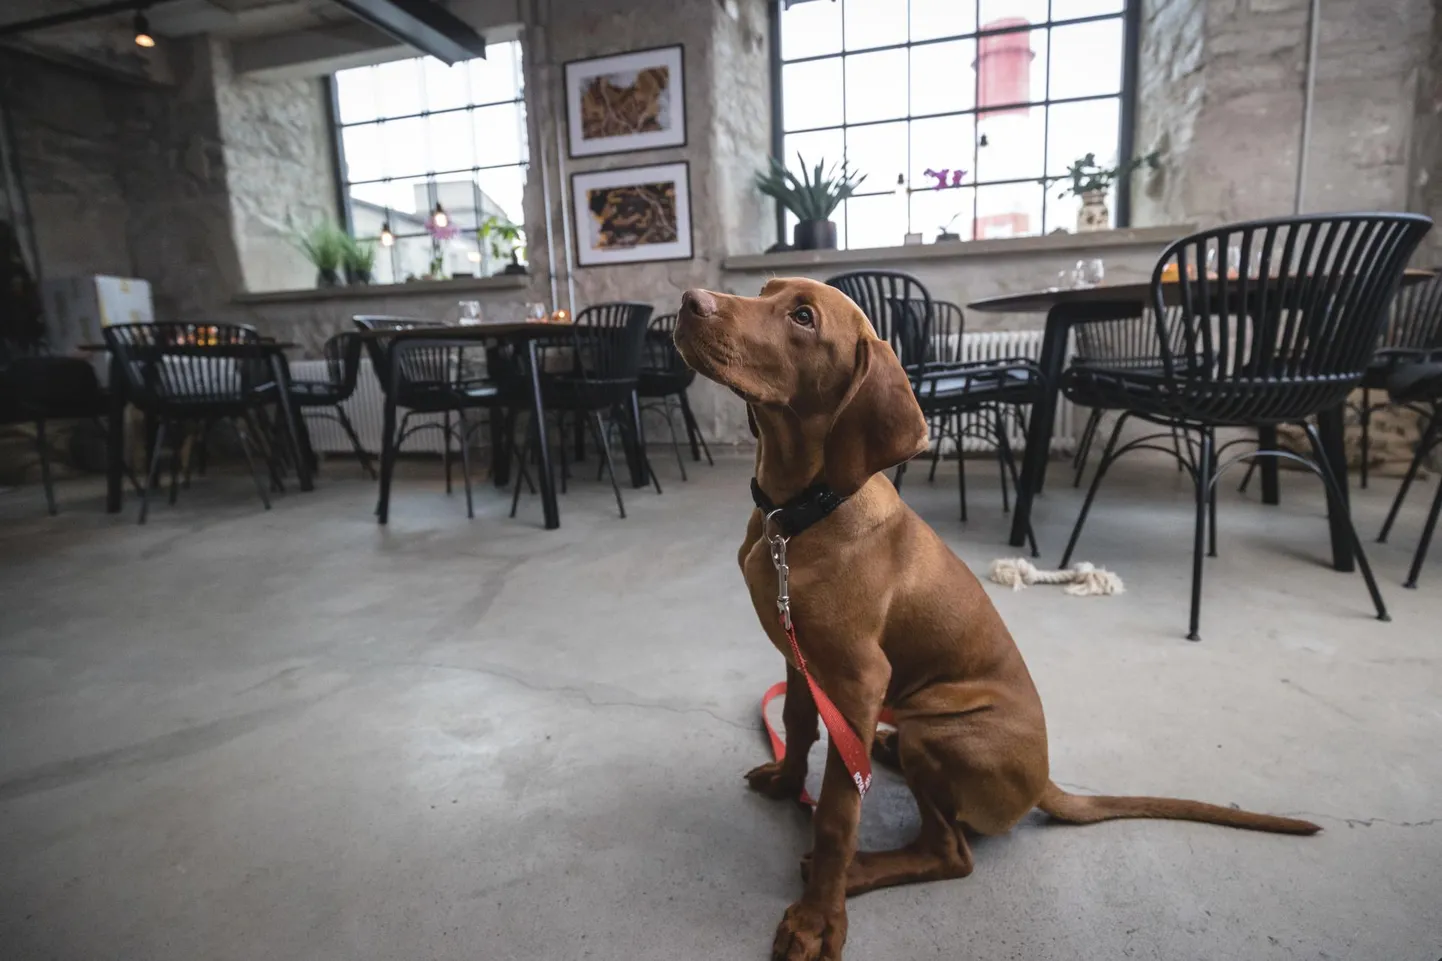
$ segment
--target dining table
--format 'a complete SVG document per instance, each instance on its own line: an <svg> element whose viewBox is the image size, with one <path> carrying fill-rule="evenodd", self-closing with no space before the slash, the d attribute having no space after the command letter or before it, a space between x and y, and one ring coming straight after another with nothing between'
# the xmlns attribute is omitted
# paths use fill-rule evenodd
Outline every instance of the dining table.
<svg viewBox="0 0 1442 961"><path fill-rule="evenodd" d="M119 356L106 343L87 343L78 345L77 350L89 354L109 353L108 392L110 403L107 427L106 450L106 513L118 513L123 507L125 410L130 402L127 377ZM281 416L288 428L286 434L291 456L295 464L300 490L310 492L313 488L308 436L300 410L292 402L290 370L284 352L300 345L266 338L246 347L261 352L270 366L277 388L277 401Z"/></svg>
<svg viewBox="0 0 1442 961"><path fill-rule="evenodd" d="M1044 380L1042 398L1035 406L1028 421L1025 447L1008 542L1017 548L1025 545L1036 497L1043 491L1054 430L1062 376L1069 358L1072 327L1081 323L1139 317L1152 302L1153 288L1151 281L1074 287L1057 287L979 299L968 304L969 309L980 312L1045 314L1046 319L1041 350L1037 362ZM1345 505L1348 496L1347 467L1344 438L1345 404L1320 413L1317 424L1325 458L1334 476L1344 481L1338 485ZM1334 568L1344 572L1354 570L1354 559L1346 513L1328 512ZM1281 503L1277 458L1265 457L1259 463L1262 502L1272 506ZM1183 284L1176 280L1161 281L1163 303L1180 304ZM1259 431L1259 447L1274 450L1278 444L1276 426L1262 426ZM1433 276L1433 271L1410 268L1403 274L1402 285L1419 283Z"/></svg>

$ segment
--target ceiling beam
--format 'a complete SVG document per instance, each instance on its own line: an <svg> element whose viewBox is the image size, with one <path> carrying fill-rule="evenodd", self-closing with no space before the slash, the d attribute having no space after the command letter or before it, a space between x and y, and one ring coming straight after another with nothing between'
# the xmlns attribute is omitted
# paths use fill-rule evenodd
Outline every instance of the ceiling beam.
<svg viewBox="0 0 1442 961"><path fill-rule="evenodd" d="M422 52L430 55L449 65L464 60L485 56L485 38L458 17L431 0L334 0L356 17Z"/></svg>
<svg viewBox="0 0 1442 961"><path fill-rule="evenodd" d="M0 25L0 38L58 26L106 17L118 13L131 12L155 6L172 0L116 0L96 6L82 8L23 21Z"/></svg>

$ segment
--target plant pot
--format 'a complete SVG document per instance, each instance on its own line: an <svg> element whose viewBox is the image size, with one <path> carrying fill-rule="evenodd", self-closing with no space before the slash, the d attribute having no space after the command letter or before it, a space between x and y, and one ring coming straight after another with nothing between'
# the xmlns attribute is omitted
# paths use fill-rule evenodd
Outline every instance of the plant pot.
<svg viewBox="0 0 1442 961"><path fill-rule="evenodd" d="M1088 191L1081 195L1082 204L1078 212L1077 221L1077 232L1086 232L1110 229L1110 220L1105 191Z"/></svg>
<svg viewBox="0 0 1442 961"><path fill-rule="evenodd" d="M959 242L961 238L958 234L948 231L940 231L936 238L936 242Z"/></svg>
<svg viewBox="0 0 1442 961"><path fill-rule="evenodd" d="M509 275L524 276L528 275L528 271L527 267L518 263L513 262L506 265L501 273L504 275Z"/></svg>
<svg viewBox="0 0 1442 961"><path fill-rule="evenodd" d="M835 223L831 221L802 220L795 225L793 233L793 248L800 250L835 249L837 245L837 232Z"/></svg>
<svg viewBox="0 0 1442 961"><path fill-rule="evenodd" d="M318 287L325 288L337 287L342 285L340 273L334 269L327 269L323 268L318 270L316 283Z"/></svg>
<svg viewBox="0 0 1442 961"><path fill-rule="evenodd" d="M354 285L366 285L371 283L372 275L370 270L346 268L345 275L347 284Z"/></svg>

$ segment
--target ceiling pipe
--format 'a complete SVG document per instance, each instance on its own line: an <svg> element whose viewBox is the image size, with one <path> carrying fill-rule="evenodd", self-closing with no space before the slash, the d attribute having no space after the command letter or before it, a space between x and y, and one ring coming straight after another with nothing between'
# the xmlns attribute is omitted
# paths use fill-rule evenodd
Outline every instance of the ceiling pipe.
<svg viewBox="0 0 1442 961"><path fill-rule="evenodd" d="M1310 0L1308 45L1303 100L1303 108L1293 214L1300 215L1303 207L1312 121L1316 65L1318 54L1318 41L1320 14L1320 0Z"/></svg>

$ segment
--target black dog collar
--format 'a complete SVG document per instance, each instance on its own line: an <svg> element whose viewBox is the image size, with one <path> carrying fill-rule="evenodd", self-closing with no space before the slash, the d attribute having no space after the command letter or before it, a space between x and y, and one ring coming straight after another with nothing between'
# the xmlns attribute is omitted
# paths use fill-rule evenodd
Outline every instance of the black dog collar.
<svg viewBox="0 0 1442 961"><path fill-rule="evenodd" d="M794 537L826 517L844 503L846 498L839 496L827 483L819 482L808 487L779 507L763 492L755 477L751 481L751 490L754 503L766 516L776 512L773 521L786 538Z"/></svg>

